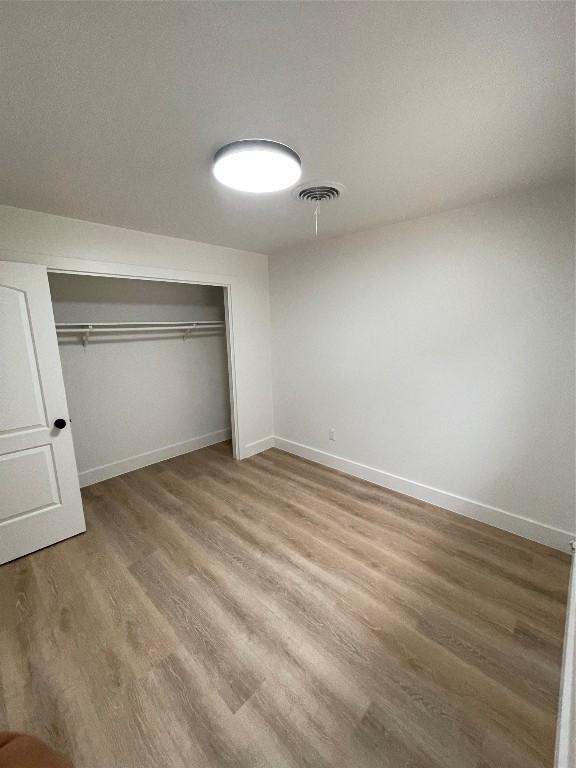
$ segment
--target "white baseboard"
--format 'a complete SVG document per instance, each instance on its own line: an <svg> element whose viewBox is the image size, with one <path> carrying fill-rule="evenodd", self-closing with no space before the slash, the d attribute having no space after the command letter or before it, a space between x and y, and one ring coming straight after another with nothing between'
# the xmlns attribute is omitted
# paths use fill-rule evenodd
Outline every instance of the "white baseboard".
<svg viewBox="0 0 576 768"><path fill-rule="evenodd" d="M240 458L243 459L249 458L261 452L274 447L275 438L272 436L269 436L245 445L242 449Z"/></svg>
<svg viewBox="0 0 576 768"><path fill-rule="evenodd" d="M161 448L87 470L79 473L80 487L85 487L140 468L215 444L230 439L231 435L231 429L224 429Z"/></svg>
<svg viewBox="0 0 576 768"><path fill-rule="evenodd" d="M572 557L572 561L565 629L564 648L559 705L557 723L556 746L555 768L573 768L576 763L576 558Z"/></svg>
<svg viewBox="0 0 576 768"><path fill-rule="evenodd" d="M570 551L570 543L576 534L547 525L516 514L419 483L318 449L279 437L274 437L274 447L290 453L401 493L520 536L566 552Z"/></svg>

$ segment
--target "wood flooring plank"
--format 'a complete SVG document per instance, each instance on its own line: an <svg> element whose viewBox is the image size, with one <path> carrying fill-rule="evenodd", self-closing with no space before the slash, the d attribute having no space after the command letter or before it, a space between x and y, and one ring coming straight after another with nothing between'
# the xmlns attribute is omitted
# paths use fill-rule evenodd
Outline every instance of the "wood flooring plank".
<svg viewBox="0 0 576 768"><path fill-rule="evenodd" d="M182 723L201 750L205 757L207 765L216 768L232 766L236 768L249 768L263 766L259 753L258 744L253 739L249 731L241 728L222 699L214 694L210 678L205 675L197 663L194 654L183 649L178 653L170 656L159 665L155 673L159 683L165 691L170 713L178 723Z"/></svg>
<svg viewBox="0 0 576 768"><path fill-rule="evenodd" d="M213 601L208 591L197 581L193 584L175 574L168 563L157 554L132 566L132 572L162 614L174 628L182 644L201 662L213 685L232 712L236 712L257 689L264 680L256 658L252 657L246 643L231 642L227 623L220 624L213 616Z"/></svg>
<svg viewBox="0 0 576 768"><path fill-rule="evenodd" d="M274 449L242 462L233 461L228 442L154 465L83 489L88 533L0 567L0 727L23 729L72 754L77 768L306 768L552 768L569 560L563 554Z"/></svg>
<svg viewBox="0 0 576 768"><path fill-rule="evenodd" d="M465 541L473 540L478 551L520 561L529 562L537 558L540 564L545 563L552 568L556 567L561 573L570 557L538 543L523 539L515 535L483 524L475 520L448 511L441 508L339 472L330 469L321 465L292 455L277 449L271 449L252 458L250 462L262 462L269 466L271 462L275 471L288 472L296 470L303 483L314 481L323 487L325 495L338 490L351 499L401 510L403 519L423 524L428 533L439 528L446 536Z"/></svg>
<svg viewBox="0 0 576 768"><path fill-rule="evenodd" d="M105 523L96 516L90 521L90 536L81 537L74 541L74 546L67 547L67 558L71 568L83 572L86 588L92 596L94 610L101 619L107 636L111 638L123 660L135 676L140 676L176 649L178 641L173 625L163 620L161 615L114 548L108 538Z"/></svg>
<svg viewBox="0 0 576 768"><path fill-rule="evenodd" d="M499 642L506 642L517 623L518 614L502 608L495 608L495 601L478 598L449 579L437 580L429 572L423 571L412 562L407 562L398 555L397 547L391 547L383 552L388 556L382 557L382 550L374 550L373 535L361 540L347 536L341 525L328 514L319 518L316 507L313 511L310 505L296 504L291 496L289 501L280 497L276 489L266 497L259 489L263 486L262 480L256 488L252 483L244 492L244 497L238 495L247 486L245 482L239 480L222 486L237 499L251 499L252 507L244 507L243 514L247 517L252 516L252 508L259 510L260 517L256 521L272 516L281 535L287 534L281 524L304 526L311 535L305 539L309 554L317 539L330 543L345 559L334 558L325 572L332 573L333 569L350 558L356 566L354 572L360 575L365 568L377 573L365 574L370 579L378 579L383 576L389 579L386 587L387 595L394 589L394 584L410 588L412 595L431 597L435 606L442 599L444 608L451 609L460 617L468 614L473 608L473 620L476 627L480 617L485 616L491 630L501 625L506 632L499 635ZM300 547L307 531L296 531L294 541L296 548Z"/></svg>
<svg viewBox="0 0 576 768"><path fill-rule="evenodd" d="M288 604L296 622L300 622L307 631L315 631L320 626L332 652L338 660L353 665L354 675L377 697L384 688L390 689L390 682L379 675L379 670L373 660L385 657L386 647L370 634L364 633L358 622L336 612L336 601L330 603L329 610L325 609L326 595L320 595L317 601L313 600L314 585L309 581L304 590L292 579L289 591L277 588L280 579L269 577L269 570L281 572L284 584L291 574L282 568L282 564L277 566L259 545L257 541L246 539L246 531L240 526L235 528L220 547L225 557L231 556L241 560L245 572L258 571L260 584L266 583L272 598ZM536 715L529 704L523 705L519 700L514 708L505 706L511 702L505 691L494 689L486 693L484 710L488 717L498 716L504 727L513 727L517 719L521 719L521 710L524 717L532 718ZM410 681L413 662L397 652L388 656L383 667L387 674L396 673L395 687L389 691L391 696L399 696L403 677ZM448 711L452 708L456 714L467 694L466 689L454 689L452 683L452 663L444 662L445 682L449 683L451 699L444 702ZM438 693L439 687L427 688L422 681L417 695L432 702ZM482 702L475 701L470 723L482 712ZM531 747L537 750L545 748L541 743L534 740ZM492 703L495 695L501 706L493 708ZM268 564L268 570L257 565L263 561ZM224 504L221 498L219 508L224 509ZM398 665L404 663L404 667L400 672ZM332 619L337 614L337 625ZM441 654L440 649L436 649L436 654ZM250 553L250 543L254 549Z"/></svg>
<svg viewBox="0 0 576 768"><path fill-rule="evenodd" d="M475 587L492 595L500 593L506 603L524 597L528 601L540 602L543 610L555 610L561 615L566 599L566 592L554 582L547 584L545 580L533 578L531 570L526 568L524 560L520 570L510 555L495 562L492 558L482 557L468 545L450 540L445 534L441 535L429 524L425 537L420 527L414 530L403 516L387 514L389 505L384 504L374 507L331 490L321 498L336 500L333 504L325 504L332 516L337 515L354 531L371 539L376 536L381 541L384 534L387 546L400 545L404 554L413 554L422 564L428 564L433 568L440 568L440 574L445 573L441 567L443 559L449 559L452 579L456 581L462 579L467 588ZM303 481L290 477L286 481L294 499L301 498L304 504L309 504L312 494L302 493ZM471 577L477 578L471 583L465 580ZM545 614L542 622L548 621ZM530 558L533 565L534 554Z"/></svg>

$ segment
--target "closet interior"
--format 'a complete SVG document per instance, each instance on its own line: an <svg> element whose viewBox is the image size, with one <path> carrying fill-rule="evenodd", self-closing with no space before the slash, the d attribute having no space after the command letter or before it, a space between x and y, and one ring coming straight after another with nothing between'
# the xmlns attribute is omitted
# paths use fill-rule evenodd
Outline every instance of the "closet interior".
<svg viewBox="0 0 576 768"><path fill-rule="evenodd" d="M231 413L224 297L224 288L217 286L122 278L50 273L49 281L80 483L84 486L230 438L231 434Z"/></svg>

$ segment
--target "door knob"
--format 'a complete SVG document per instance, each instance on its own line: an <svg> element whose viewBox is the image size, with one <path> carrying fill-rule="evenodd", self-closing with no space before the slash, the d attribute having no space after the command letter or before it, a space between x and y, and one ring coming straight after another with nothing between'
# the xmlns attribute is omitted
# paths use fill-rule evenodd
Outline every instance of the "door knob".
<svg viewBox="0 0 576 768"><path fill-rule="evenodd" d="M61 418L57 418L54 423L54 427L55 427L60 430L66 427L67 423L65 419Z"/></svg>

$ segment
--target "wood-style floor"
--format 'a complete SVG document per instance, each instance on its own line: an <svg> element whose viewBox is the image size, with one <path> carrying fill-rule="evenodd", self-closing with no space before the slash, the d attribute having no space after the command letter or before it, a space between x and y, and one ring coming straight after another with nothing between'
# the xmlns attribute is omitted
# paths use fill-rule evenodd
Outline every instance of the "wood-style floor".
<svg viewBox="0 0 576 768"><path fill-rule="evenodd" d="M552 768L569 558L554 551L274 450L236 464L227 442L95 485L83 491L89 532L0 568L0 726L34 733L73 756L77 768Z"/></svg>

